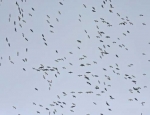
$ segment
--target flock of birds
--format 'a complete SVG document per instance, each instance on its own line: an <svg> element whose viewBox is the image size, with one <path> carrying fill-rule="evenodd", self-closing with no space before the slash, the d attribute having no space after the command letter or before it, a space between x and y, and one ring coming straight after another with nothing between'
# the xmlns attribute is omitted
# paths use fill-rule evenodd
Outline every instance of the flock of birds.
<svg viewBox="0 0 150 115"><path fill-rule="evenodd" d="M28 0L22 0L20 1L16 1L12 4L14 4L17 10L16 14L8 14L8 23L12 27L14 27L10 29L21 39L21 42L26 44L25 47L20 45L19 47L24 47L24 54L26 57L22 58L23 63L28 63L30 60L29 52L33 49L28 45L32 44L34 35L37 37L33 44L39 45L43 45L42 48L46 50L41 52L53 51L54 56L49 59L53 61L53 66L48 62L45 64L43 64L37 59L40 64L31 66L30 65L23 67L16 72L21 71L28 72L29 68L34 72L42 76L41 83L44 80L47 85L47 91L51 93L51 90L55 89L53 83L58 84L56 80L61 79L60 82L63 82L63 78L66 80L65 76L72 77L69 79L73 79L72 84L76 83L76 85L82 87L82 86L86 88L84 90L78 88L78 89L68 92L60 88L60 92L57 94L50 94L56 96L56 100L47 99L49 104L48 106L45 106L36 102L35 101L31 102L33 106L37 106L37 111L35 111L35 114L44 114L39 110L45 111L49 114L46 115L65 115L62 110L66 108L66 109L70 115L77 114L78 109L76 109L78 106L77 101L83 101L79 98L83 95L86 97L91 97L91 100L87 99L86 102L92 101L92 103L85 105L93 108L97 107L98 109L99 115L105 115L107 114L100 109L99 103L100 103L106 108L110 115L111 115L114 110L112 106L115 106L115 102L117 101L117 98L111 91L114 84L112 83L113 79L117 79L129 84L130 88L124 92L130 93L131 97L127 99L127 103L135 102L138 106L138 103L142 108L147 104L145 100L139 99L137 95L145 96L141 92L149 87L146 85L140 84L138 80L138 75L126 72L127 73L123 73L124 67L119 63L125 61L125 59L117 50L122 51L124 54L131 55L127 53L133 48L128 48L128 44L124 43L125 40L130 38L130 34L132 34L132 26L137 26L128 16L124 16L115 10L115 6L112 0L103 0L98 4L102 4L98 8L85 3L79 5L83 11L79 11L77 18L73 21L69 19L68 24L69 27L69 21L77 23L72 30L67 30L65 35L69 34L69 31L78 31L80 32L79 36L72 35L73 39L69 37L70 41L62 38L66 37L61 34L58 39L62 39L57 44L58 48L60 44L62 49L66 47L70 47L70 49L66 48L66 50L62 52L61 48L56 49L52 48L52 44L55 48L55 42L50 43L56 35L58 37L60 29L58 25L62 25L64 20L71 16L71 15L66 16L65 12L60 10L66 7L66 0L59 1L55 1L58 6L58 11L53 10L47 12L57 12L58 17L54 17L57 15L51 14L44 14L46 19L41 22L36 23L32 18L36 18L37 21L41 17L35 17L38 13L38 9L30 6L30 11L28 14L26 11L25 6L28 2ZM100 15L99 19L95 19L92 21L87 21L90 26L95 29L88 30L86 28L81 31L80 25L84 26L86 19L84 19L85 15L93 16L94 15ZM119 27L124 28L123 31L117 38L111 37L111 30L113 30L115 26ZM102 14L98 14L99 10L101 10L105 13L106 12L111 16L117 18L118 22L117 22L103 18ZM6 36L3 44L7 44L7 48L13 49L14 42L11 43L12 39L10 35ZM42 28L39 32L35 32L37 28L32 27L32 21L38 25L38 23L46 23L47 28L39 27ZM131 72L133 67L138 66L132 62L128 64L125 63L126 66ZM33 93L40 94L41 91L38 85L33 88ZM0 63L0 68L3 68L5 57L2 53ZM13 60L13 56L9 56L8 61L14 65L19 62ZM18 58L22 55L18 50L14 49ZM103 98L104 103L97 102L94 98L98 99ZM110 59L113 64L108 65L107 59ZM38 49L34 51L36 55L41 46L37 46ZM18 108L14 103L13 107L16 112ZM148 75L146 73L142 73L143 79ZM146 22L141 22L141 26L146 26ZM84 115L94 115L86 110L88 112ZM39 52L39 54L42 58L46 60L44 55L43 57ZM146 53L141 53L142 57L146 55ZM139 14L139 17L143 17L143 14ZM22 113L18 113L18 115L25 115ZM1 6L4 4L2 0L1 1ZM137 115L143 115L142 112ZM28 19L32 19L31 23ZM47 31L46 35L43 31ZM83 46L88 45L86 48ZM70 98L73 98L72 102ZM148 58L147 62L150 61ZM15 20L13 18L15 15ZM80 26L78 30L78 25ZM105 28L104 30L102 26ZM67 44L71 44L70 46ZM34 57L34 53L32 56ZM71 86L69 86L71 90ZM27 28L29 29L22 29ZM62 43L60 42L65 41Z"/></svg>

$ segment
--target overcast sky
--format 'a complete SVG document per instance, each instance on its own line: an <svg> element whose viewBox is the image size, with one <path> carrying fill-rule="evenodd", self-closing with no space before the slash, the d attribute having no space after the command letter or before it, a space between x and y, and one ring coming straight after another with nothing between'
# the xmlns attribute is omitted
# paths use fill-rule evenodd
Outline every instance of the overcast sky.
<svg viewBox="0 0 150 115"><path fill-rule="evenodd" d="M38 115L37 110L43 115L53 115L54 110L57 109L55 115L101 115L142 115L146 115L150 114L150 76L150 55L149 51L150 47L150 20L150 13L149 0L110 0L112 1L106 0L105 3L101 0L25 0L16 1L12 0L1 0L0 5L0 88L0 115ZM48 71L43 71L38 67L44 67L43 69L48 69ZM138 89L139 93L132 88L136 88L140 87L142 89ZM76 104L74 108L71 108L73 102ZM94 89L97 85L100 89ZM114 8L109 7L111 3ZM61 92L66 92L66 96ZM49 84L48 80L53 82ZM94 93L85 93L91 91ZM114 99L110 99L111 95ZM54 106L50 106L50 104L54 104ZM130 98L134 101L129 101ZM85 76L89 78L88 81ZM35 90L36 87L39 91ZM145 102L143 105L140 103ZM66 105L62 103L64 101ZM108 54L102 53L107 52ZM79 65L84 64L84 66ZM57 106L54 102L58 104Z"/></svg>

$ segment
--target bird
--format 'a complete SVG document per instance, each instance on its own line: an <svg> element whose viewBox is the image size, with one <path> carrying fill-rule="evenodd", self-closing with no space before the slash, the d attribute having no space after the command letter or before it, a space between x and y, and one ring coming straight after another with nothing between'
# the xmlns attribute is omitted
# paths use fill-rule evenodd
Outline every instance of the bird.
<svg viewBox="0 0 150 115"><path fill-rule="evenodd" d="M15 108L17 107L13 106L14 109L17 109Z"/></svg>
<svg viewBox="0 0 150 115"><path fill-rule="evenodd" d="M31 9L34 11L34 8Z"/></svg>
<svg viewBox="0 0 150 115"><path fill-rule="evenodd" d="M140 103L142 104L143 107L145 102Z"/></svg>
<svg viewBox="0 0 150 115"><path fill-rule="evenodd" d="M88 81L87 84L91 85L90 81L89 83Z"/></svg>
<svg viewBox="0 0 150 115"><path fill-rule="evenodd" d="M111 95L110 98L110 99L114 99Z"/></svg>
<svg viewBox="0 0 150 115"><path fill-rule="evenodd" d="M95 12L97 11L93 10L91 11Z"/></svg>
<svg viewBox="0 0 150 115"><path fill-rule="evenodd" d="M93 103L96 105L96 103L94 101Z"/></svg>
<svg viewBox="0 0 150 115"><path fill-rule="evenodd" d="M40 114L40 112L38 111L36 112Z"/></svg>
<svg viewBox="0 0 150 115"><path fill-rule="evenodd" d="M147 24L143 23L141 24L145 25Z"/></svg>
<svg viewBox="0 0 150 115"><path fill-rule="evenodd" d="M34 30L30 29L31 32L34 32L32 31Z"/></svg>
<svg viewBox="0 0 150 115"><path fill-rule="evenodd" d="M108 106L110 105L106 102L106 103Z"/></svg>
<svg viewBox="0 0 150 115"><path fill-rule="evenodd" d="M62 4L63 6L62 2L59 2L61 6Z"/></svg>
<svg viewBox="0 0 150 115"><path fill-rule="evenodd" d="M86 9L86 5L84 4L83 5Z"/></svg>
<svg viewBox="0 0 150 115"><path fill-rule="evenodd" d="M61 16L61 12L59 11L58 12Z"/></svg>

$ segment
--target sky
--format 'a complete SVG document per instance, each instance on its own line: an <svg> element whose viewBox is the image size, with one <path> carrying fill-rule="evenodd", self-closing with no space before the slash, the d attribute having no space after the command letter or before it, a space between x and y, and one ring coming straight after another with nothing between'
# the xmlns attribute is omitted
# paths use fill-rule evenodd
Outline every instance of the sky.
<svg viewBox="0 0 150 115"><path fill-rule="evenodd" d="M13 0L1 0L0 3L0 59L0 115L38 115L37 111L44 115L54 115L54 110L56 115L131 115L148 115L150 112L150 76L150 55L149 51L150 45L150 31L150 13L149 0L110 0L112 1L106 0L104 5L104 0L25 0L21 0L17 1ZM134 88L140 87L139 94ZM74 102L75 107L71 108ZM114 7L110 8L110 3ZM99 89L94 88L98 85ZM80 65L84 63L84 67ZM42 70L44 69L49 69L46 71ZM93 93L85 93L90 91ZM64 91L67 95L63 95ZM110 99L111 95L114 99ZM63 104L64 101L67 105ZM126 23L124 25L120 23Z"/></svg>

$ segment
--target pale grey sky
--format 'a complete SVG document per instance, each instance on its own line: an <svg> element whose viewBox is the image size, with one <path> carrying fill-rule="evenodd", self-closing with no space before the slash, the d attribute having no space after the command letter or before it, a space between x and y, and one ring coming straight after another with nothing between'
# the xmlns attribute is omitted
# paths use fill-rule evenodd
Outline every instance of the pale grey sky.
<svg viewBox="0 0 150 115"><path fill-rule="evenodd" d="M150 26L150 13L149 0L110 0L112 1L106 0L104 5L103 0L35 0L23 0L17 1L18 7L15 0L2 0L0 3L0 14L1 18L0 23L0 58L0 110L0 115L38 115L37 110L43 115L49 115L49 111L53 115L53 111L57 109L56 115L101 115L142 115L146 115L150 114L150 76L150 56L149 52L150 44L149 34ZM46 70L47 66L52 67L48 69L58 68L58 72L54 69L56 71L37 71L32 68L38 69L41 65L42 64ZM140 87L139 93L132 88ZM73 108L71 108L73 102L77 105ZM93 93L86 94L87 91L92 91ZM105 51L110 54L101 54ZM52 81L49 86L49 84L47 80ZM97 85L100 89L94 89ZM109 7L111 3L114 8ZM103 24L101 18L105 19ZM100 34L97 32L104 32L104 34ZM115 99L110 99L110 96L114 97ZM125 22L125 25L118 25ZM90 80L85 79L86 75ZM132 89L132 94L128 89ZM61 92L66 92L66 96ZM37 105L32 105L34 101ZM141 102L145 102L143 107ZM54 104L56 106L50 106L50 104ZM93 12L93 6L96 12ZM98 75L98 77L94 77L93 75ZM21 14L18 12L20 8ZM113 10L111 14L109 10ZM19 22L18 16L21 18ZM42 34L45 36L43 40ZM110 38L106 38L106 36L110 36ZM19 56L17 56L17 52L19 52ZM65 106L62 102L66 102ZM117 59L116 55L120 56ZM130 98L134 101L129 101ZM57 105L52 102L57 102ZM108 27L109 24L113 26ZM30 29L34 30L32 33ZM79 39L81 43L77 42ZM78 58L85 58L81 60ZM83 64L86 66L79 66ZM92 72L88 74L85 72ZM108 102L110 106L105 103ZM85 4L86 8L82 5ZM87 84L88 81L91 85ZM28 50L26 53L26 47ZM24 61L26 57L27 61ZM71 74L67 72L73 72ZM133 81L136 81L136 85ZM77 92L83 92L81 94ZM63 4L62 6L59 2ZM102 4L104 8L101 7ZM120 16L117 15L118 12ZM48 14L50 18L47 17ZM26 71L23 70L24 67ZM38 91L35 90L36 87ZM61 104L63 108L60 107ZM16 109L13 108L14 105Z"/></svg>

